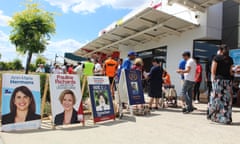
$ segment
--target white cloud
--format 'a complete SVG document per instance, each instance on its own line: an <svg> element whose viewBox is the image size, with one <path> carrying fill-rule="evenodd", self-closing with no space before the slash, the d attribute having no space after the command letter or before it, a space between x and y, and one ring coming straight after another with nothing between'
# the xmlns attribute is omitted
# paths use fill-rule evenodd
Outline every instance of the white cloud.
<svg viewBox="0 0 240 144"><path fill-rule="evenodd" d="M0 10L0 26L7 26L8 25L8 21L12 18L3 14L3 11Z"/></svg>
<svg viewBox="0 0 240 144"><path fill-rule="evenodd" d="M66 13L67 12L71 10L72 11L76 13L91 13L95 12L95 10L103 6L109 6L116 9L134 9L146 3L150 3L152 1L150 0L44 0L50 3L50 5L55 6L56 6L62 9L62 11Z"/></svg>
<svg viewBox="0 0 240 144"><path fill-rule="evenodd" d="M48 46L44 53L39 55L42 55L48 59L54 61L56 53L59 56L64 56L64 53L69 52L73 52L75 51L84 45L86 43L81 43L73 39L64 39L66 40L56 41L50 41ZM6 61L6 62L14 60L14 59L18 58L23 61L21 62L25 65L26 60L26 56L19 55L16 51L16 49L14 45L10 42L7 34L1 31L0 32L0 52L2 56L1 57L0 61ZM34 55L32 61L33 63L36 55ZM59 60L63 60L61 59L59 58Z"/></svg>
<svg viewBox="0 0 240 144"><path fill-rule="evenodd" d="M0 48L1 58L0 60L3 61L12 61L14 59L19 57L20 59L21 55L20 57L16 51L16 47L15 49L14 45L12 45L7 34L1 31L0 32Z"/></svg>
<svg viewBox="0 0 240 144"><path fill-rule="evenodd" d="M81 43L73 39L64 39L66 40L58 41L53 41L49 42L49 46L48 44L47 49L43 54L44 56L50 60L51 60L53 61L55 58L56 53L58 56L64 56L64 53L69 52L73 52L75 51L84 45L86 43Z"/></svg>

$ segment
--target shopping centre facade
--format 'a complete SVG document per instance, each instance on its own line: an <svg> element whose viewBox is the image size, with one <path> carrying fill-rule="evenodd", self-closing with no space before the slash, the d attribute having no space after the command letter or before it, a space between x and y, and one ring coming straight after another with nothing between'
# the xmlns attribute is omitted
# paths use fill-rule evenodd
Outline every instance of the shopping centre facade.
<svg viewBox="0 0 240 144"><path fill-rule="evenodd" d="M206 61L210 59L212 55L216 53L218 45L223 44L227 44L233 49L240 47L240 11L239 0L155 0L148 4L128 14L128 15L112 24L105 29L100 31L99 36L94 40L90 42L75 52L73 54L85 57L105 58L106 55L113 54L117 57L126 58L127 56L127 52L131 50L138 52L139 56L143 58L148 71L150 67L150 62L152 58L158 58L162 60L164 68L170 73L172 82L176 87L177 92L180 93L181 89L180 80L180 76L176 73L182 52L188 50L192 52L194 56L200 57L203 67L204 67ZM202 86L202 90L206 89L204 83Z"/></svg>

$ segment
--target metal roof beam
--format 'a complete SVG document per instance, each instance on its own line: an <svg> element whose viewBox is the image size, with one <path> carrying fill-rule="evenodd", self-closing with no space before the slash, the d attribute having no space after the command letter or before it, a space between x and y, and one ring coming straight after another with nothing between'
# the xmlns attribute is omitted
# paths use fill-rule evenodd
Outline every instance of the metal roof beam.
<svg viewBox="0 0 240 144"><path fill-rule="evenodd" d="M133 33L137 33L138 31L134 29L130 28L126 26L123 26L122 28L127 30Z"/></svg>
<svg viewBox="0 0 240 144"><path fill-rule="evenodd" d="M182 34L176 30L165 25L161 28L163 28L170 32L171 33L176 34L174 35L180 36Z"/></svg>
<svg viewBox="0 0 240 144"><path fill-rule="evenodd" d="M104 38L99 39L105 43L109 44L113 42L114 42L114 41Z"/></svg>
<svg viewBox="0 0 240 144"><path fill-rule="evenodd" d="M163 23L159 24L158 24L152 27L146 29L133 35L126 37L122 39L111 44L105 46L95 51L99 51L104 49L108 47L110 47L117 44L125 41L129 39L131 39L140 35L148 32L149 31L156 29L163 26ZM85 57L94 53L95 52L91 52L89 53L83 56L85 56ZM165 23L174 18L175 17L173 17L169 19L164 22Z"/></svg>
<svg viewBox="0 0 240 144"><path fill-rule="evenodd" d="M139 17L138 20L139 20L145 24L146 24L146 26L150 27L158 23L155 22L142 17Z"/></svg>

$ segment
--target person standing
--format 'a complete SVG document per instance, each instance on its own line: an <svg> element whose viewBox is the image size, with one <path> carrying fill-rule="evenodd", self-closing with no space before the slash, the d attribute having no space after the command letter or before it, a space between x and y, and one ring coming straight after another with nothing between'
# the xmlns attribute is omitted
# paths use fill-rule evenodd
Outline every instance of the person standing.
<svg viewBox="0 0 240 144"><path fill-rule="evenodd" d="M186 61L186 63L185 70L178 70L177 72L181 74L184 74L184 81L182 89L182 94L184 98L186 103L186 107L184 108L183 109L183 113L188 113L193 111L192 98L193 89L195 82L196 62L191 58L191 53L189 51L185 51L182 55L184 60Z"/></svg>
<svg viewBox="0 0 240 144"><path fill-rule="evenodd" d="M63 74L63 72L60 66L58 65L60 64L56 64L55 67L52 72L54 74Z"/></svg>
<svg viewBox="0 0 240 144"><path fill-rule="evenodd" d="M152 61L152 65L153 65L151 69L149 74L145 77L149 80L149 85L148 94L150 98L149 106L151 110L152 109L152 105L155 100L155 109L158 109L159 103L159 101L162 96L162 75L163 71L159 63L159 60L157 59L153 59Z"/></svg>
<svg viewBox="0 0 240 144"><path fill-rule="evenodd" d="M94 71L94 75L97 76L102 76L102 70L103 70L101 65L98 60L95 60L95 64L94 68L95 66Z"/></svg>
<svg viewBox="0 0 240 144"><path fill-rule="evenodd" d="M129 51L131 52L128 52L128 58L124 60L122 67L122 69L131 70L132 67L134 63L134 61L137 55L137 53L133 51Z"/></svg>
<svg viewBox="0 0 240 144"><path fill-rule="evenodd" d="M86 76L93 76L94 74L94 62L93 64L90 58L88 58L88 59L83 65L83 75Z"/></svg>
<svg viewBox="0 0 240 144"><path fill-rule="evenodd" d="M105 60L104 67L104 74L109 77L110 84L111 88L112 95L114 98L114 90L115 86L114 83L114 77L116 76L117 72L118 65L117 61L116 61L111 57L113 56L109 56L107 60Z"/></svg>
<svg viewBox="0 0 240 144"><path fill-rule="evenodd" d="M43 64L39 64L39 66L36 71L38 73L45 73L45 69Z"/></svg>
<svg viewBox="0 0 240 144"><path fill-rule="evenodd" d="M200 87L202 79L202 67L200 63L200 58L196 57L195 59L196 63L196 70L195 79L194 94L194 100L195 104L198 104L200 100Z"/></svg>
<svg viewBox="0 0 240 144"><path fill-rule="evenodd" d="M213 61L211 70L212 74L213 92L213 96L211 100L211 105L210 105L208 118L215 122L226 124L231 124L232 120L232 82L233 74L232 70L233 66L233 60L229 55L228 47L226 46L222 46L222 50L223 49L222 53L216 56Z"/></svg>
<svg viewBox="0 0 240 144"><path fill-rule="evenodd" d="M69 71L66 73L70 74L74 74L73 65L74 64L70 64L70 66L69 66L67 71Z"/></svg>
<svg viewBox="0 0 240 144"><path fill-rule="evenodd" d="M179 64L178 70L185 70L186 62L186 60L182 59ZM184 79L184 74L180 74L181 76L181 81L183 85Z"/></svg>
<svg viewBox="0 0 240 144"><path fill-rule="evenodd" d="M80 79L82 76L83 71L82 73L83 70L83 67L81 62L78 62L78 65L74 68L74 72L75 74L79 75Z"/></svg>
<svg viewBox="0 0 240 144"><path fill-rule="evenodd" d="M186 62L183 58L179 63L179 64L177 72L180 70L185 70ZM181 80L181 85L183 88L184 78L184 74L180 74ZM183 96L181 95L182 102L181 106L182 104L182 108L185 108L185 100Z"/></svg>

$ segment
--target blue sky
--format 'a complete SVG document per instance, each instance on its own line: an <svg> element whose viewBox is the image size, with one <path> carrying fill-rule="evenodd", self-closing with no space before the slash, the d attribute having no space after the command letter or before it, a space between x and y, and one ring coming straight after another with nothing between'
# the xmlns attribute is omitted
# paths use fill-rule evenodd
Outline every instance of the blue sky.
<svg viewBox="0 0 240 144"><path fill-rule="evenodd" d="M42 8L48 11L58 13L55 17L56 27L56 34L52 36L50 43L47 47L47 50L42 54L46 57L53 60L56 54L63 56L64 52L72 52L76 50L88 42L98 37L98 32L105 28L112 23L120 19L127 14L132 10L137 8L145 3L150 3L152 0L34 0L40 3ZM21 56L17 54L13 45L9 42L8 37L12 27L7 26L7 21L10 20L14 13L22 10L26 7L23 6L24 0L0 0L0 52L2 55L1 61L10 61L16 58L20 58L25 64L25 56Z"/></svg>

